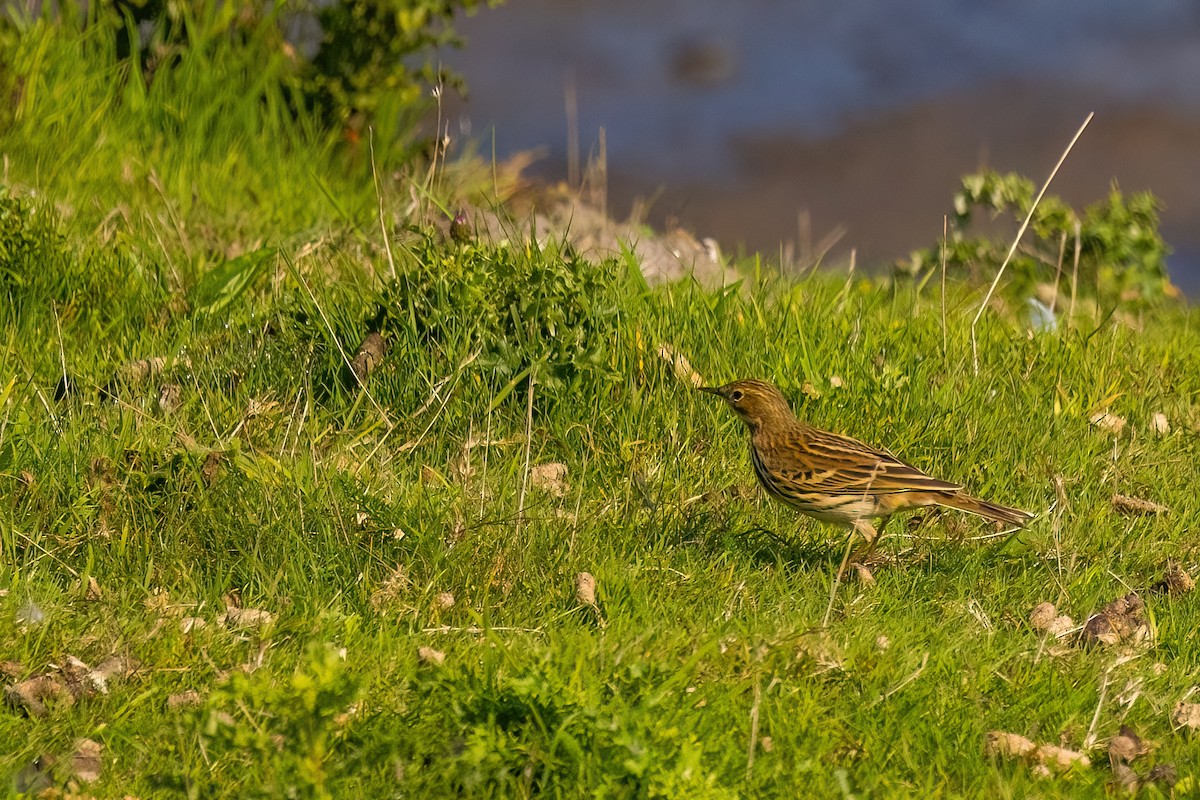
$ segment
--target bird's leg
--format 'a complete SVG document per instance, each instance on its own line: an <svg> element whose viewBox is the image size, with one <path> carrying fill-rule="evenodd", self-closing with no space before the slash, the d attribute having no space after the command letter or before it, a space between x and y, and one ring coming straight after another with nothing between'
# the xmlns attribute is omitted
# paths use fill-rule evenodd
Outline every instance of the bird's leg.
<svg viewBox="0 0 1200 800"><path fill-rule="evenodd" d="M887 524L890 520L890 516L885 516L880 518L877 524L873 526L864 521L859 522L866 530L860 530L864 537L864 546L858 553L859 563L864 563L873 556L878 546L883 539ZM869 535L866 531L870 531Z"/></svg>
<svg viewBox="0 0 1200 800"><path fill-rule="evenodd" d="M863 543L854 552L851 557L853 563L862 564L866 558L873 554L881 537L874 526L864 518L853 522L853 532L860 534L863 538ZM880 525L881 529L886 523L888 518L883 518Z"/></svg>

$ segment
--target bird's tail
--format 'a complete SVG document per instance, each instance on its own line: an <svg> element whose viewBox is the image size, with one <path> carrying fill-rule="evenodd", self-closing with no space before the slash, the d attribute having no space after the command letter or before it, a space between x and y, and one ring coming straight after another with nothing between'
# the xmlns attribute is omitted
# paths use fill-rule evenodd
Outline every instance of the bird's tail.
<svg viewBox="0 0 1200 800"><path fill-rule="evenodd" d="M1025 511L992 503L961 493L940 495L937 501L939 505L956 509L994 521L1024 527L1035 515Z"/></svg>

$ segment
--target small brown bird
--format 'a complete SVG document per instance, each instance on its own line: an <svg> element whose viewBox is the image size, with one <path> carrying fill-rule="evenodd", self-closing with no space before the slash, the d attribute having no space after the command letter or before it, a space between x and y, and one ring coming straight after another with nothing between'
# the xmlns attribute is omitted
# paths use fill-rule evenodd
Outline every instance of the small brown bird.
<svg viewBox="0 0 1200 800"><path fill-rule="evenodd" d="M931 506L946 506L1009 525L1024 526L1034 516L1021 510L995 504L964 494L961 486L932 477L889 454L854 439L815 428L797 419L779 389L767 382L750 379L736 381L720 387L704 387L700 390L720 396L730 405L750 430L752 463L759 482L769 495L798 511L819 520L850 527L865 538L862 554L871 553L879 536L872 520L881 520L880 530L891 514Z"/></svg>

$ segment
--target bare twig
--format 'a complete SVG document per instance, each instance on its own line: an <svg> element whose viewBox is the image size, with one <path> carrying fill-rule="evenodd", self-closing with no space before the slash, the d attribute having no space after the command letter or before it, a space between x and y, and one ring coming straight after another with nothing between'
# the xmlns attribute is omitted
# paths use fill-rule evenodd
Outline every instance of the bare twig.
<svg viewBox="0 0 1200 800"><path fill-rule="evenodd" d="M1037 207L1052 181L1083 132L1094 116L1094 112L1090 112L1062 154L1036 197L1019 229L1009 250L986 294L984 299L971 325L970 337L972 346L973 366L975 375L979 375L979 363L976 332L977 325L993 295L996 288L1024 233L1028 226Z"/></svg>
<svg viewBox="0 0 1200 800"><path fill-rule="evenodd" d="M397 273L384 216L384 203L375 161L373 126L369 126L368 130L369 134L369 145L374 186L377 197L379 223L381 227L385 251L388 261L393 282L397 279Z"/></svg>
<svg viewBox="0 0 1200 800"><path fill-rule="evenodd" d="M567 128L567 159L568 185L570 189L578 191L580 187L580 157L577 90L574 72L570 71L567 75L564 86L564 100Z"/></svg>
<svg viewBox="0 0 1200 800"><path fill-rule="evenodd" d="M881 697L881 701L889 698L917 679L926 667L929 659L929 653L928 651L923 654L921 662L914 672L903 679Z"/></svg>
<svg viewBox="0 0 1200 800"><path fill-rule="evenodd" d="M522 479L519 495L516 525L516 533L518 537L524 520L524 508L529 479L531 446L532 418L536 369L530 372L527 396L527 408L526 429L524 463Z"/></svg>
<svg viewBox="0 0 1200 800"><path fill-rule="evenodd" d="M760 682L756 682L754 688L754 695L750 715L750 736L749 740L746 773L747 780L750 778L755 757L758 739L759 725L759 716L762 690Z"/></svg>
<svg viewBox="0 0 1200 800"><path fill-rule="evenodd" d="M945 356L947 349L946 297L947 250L948 244L948 216L943 215L943 235L941 255L941 323L943 338L943 356Z"/></svg>
<svg viewBox="0 0 1200 800"><path fill-rule="evenodd" d="M1105 671L1102 675L1097 705L1086 736L1083 743L1083 750L1089 750L1094 746L1096 739L1096 730L1103 705L1105 701L1109 682L1109 676L1110 669Z"/></svg>
<svg viewBox="0 0 1200 800"><path fill-rule="evenodd" d="M1054 291L1050 307L1050 311L1053 316L1055 311L1059 292L1059 285L1061 277L1065 255L1065 248L1067 237L1065 230L1060 237L1060 245L1054 282Z"/></svg>
<svg viewBox="0 0 1200 800"><path fill-rule="evenodd" d="M839 316L843 311L851 289L856 266L856 248L852 248L850 253L848 270L846 280L840 294L837 312Z"/></svg>
<svg viewBox="0 0 1200 800"><path fill-rule="evenodd" d="M64 387L64 394L69 395L71 386L65 359L65 348L63 342L60 319L58 313L57 304L53 303L51 305L55 321L60 361L63 389ZM55 416L51 414L52 418Z"/></svg>
<svg viewBox="0 0 1200 800"><path fill-rule="evenodd" d="M1078 281L1078 276L1080 256L1081 222L1076 219L1074 229L1074 235L1075 239L1074 248L1074 260L1072 277L1070 305L1068 311L1068 325L1073 318L1075 310Z"/></svg>

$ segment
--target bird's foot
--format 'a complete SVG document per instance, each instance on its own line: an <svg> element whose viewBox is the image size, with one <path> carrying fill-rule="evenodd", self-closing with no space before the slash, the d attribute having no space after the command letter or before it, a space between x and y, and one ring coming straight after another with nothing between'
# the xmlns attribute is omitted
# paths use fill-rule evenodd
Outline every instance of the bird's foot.
<svg viewBox="0 0 1200 800"><path fill-rule="evenodd" d="M875 579L871 570L867 565L860 563L853 563L852 566L855 575L860 583L865 586L875 584Z"/></svg>

